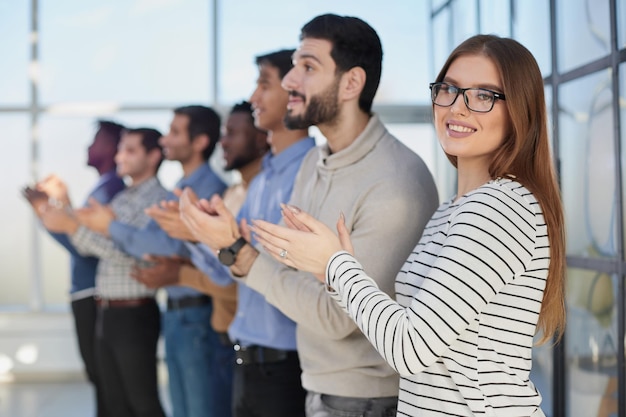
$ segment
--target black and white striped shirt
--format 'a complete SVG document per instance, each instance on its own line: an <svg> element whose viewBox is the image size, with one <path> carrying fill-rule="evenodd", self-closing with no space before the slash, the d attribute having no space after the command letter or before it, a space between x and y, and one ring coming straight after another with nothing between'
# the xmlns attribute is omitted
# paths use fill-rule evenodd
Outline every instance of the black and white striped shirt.
<svg viewBox="0 0 626 417"><path fill-rule="evenodd" d="M443 203L431 218L418 244L396 278L396 302L379 290L354 258L345 252L335 253L327 266L327 284L337 292L329 292L354 320L378 351L401 376L398 411L398 416L544 416L540 408L541 397L530 380L531 351L547 275L550 255L547 230L540 206L532 194L518 182L505 179L492 181L453 202Z"/></svg>

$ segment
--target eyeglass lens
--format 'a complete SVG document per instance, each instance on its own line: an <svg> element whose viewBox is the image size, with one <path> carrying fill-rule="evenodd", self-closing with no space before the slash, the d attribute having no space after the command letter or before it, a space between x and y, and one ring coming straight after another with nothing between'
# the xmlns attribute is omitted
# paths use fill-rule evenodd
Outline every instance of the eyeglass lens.
<svg viewBox="0 0 626 417"><path fill-rule="evenodd" d="M461 89L457 87L443 83L437 83L432 85L432 100L437 105L446 107L452 105L462 91L465 103L470 110L481 112L487 112L492 109L495 101L495 97L492 91L476 88Z"/></svg>

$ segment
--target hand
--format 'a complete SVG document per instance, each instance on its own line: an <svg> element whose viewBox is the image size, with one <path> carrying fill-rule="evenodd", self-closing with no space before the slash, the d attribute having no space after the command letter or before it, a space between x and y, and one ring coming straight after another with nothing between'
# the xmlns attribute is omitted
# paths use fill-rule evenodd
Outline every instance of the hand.
<svg viewBox="0 0 626 417"><path fill-rule="evenodd" d="M29 203L32 207L36 215L40 216L42 212L46 209L48 202L49 197L46 193L30 186L25 186L21 191L23 196Z"/></svg>
<svg viewBox="0 0 626 417"><path fill-rule="evenodd" d="M179 271L182 265L188 263L187 261L177 257L168 257L148 255L143 258L155 264L150 267L141 268L135 267L131 272L131 277L144 284L147 288L156 289L166 286L178 284L179 276Z"/></svg>
<svg viewBox="0 0 626 417"><path fill-rule="evenodd" d="M324 282L325 272L328 261L333 254L341 250L345 250L353 254L353 249L348 230L345 225L345 220L342 212L337 223L338 236L328 227L308 214L293 206L282 205L282 212L284 220L288 227L284 227L260 220L254 220L252 230L256 237L258 242L262 244L266 251L277 260L291 267L313 273L320 281Z"/></svg>
<svg viewBox="0 0 626 417"><path fill-rule="evenodd" d="M195 237L196 240L205 244L215 251L231 245L241 236L235 219L228 209L224 206L223 201L218 195L214 195L210 201L203 199L199 200L191 188L186 188L183 192L180 198L180 212L181 218L189 230Z"/></svg>
<svg viewBox="0 0 626 417"><path fill-rule="evenodd" d="M181 218L178 201L163 201L158 205L154 205L144 210L148 216L150 216L171 238L188 241L197 241L194 235L188 228Z"/></svg>
<svg viewBox="0 0 626 417"><path fill-rule="evenodd" d="M40 214L40 218L45 228L51 232L57 233L74 234L80 225L75 217L73 217L72 213L65 208L59 208L48 205L45 205L44 208Z"/></svg>
<svg viewBox="0 0 626 417"><path fill-rule="evenodd" d="M100 204L97 200L90 198L88 201L88 207L74 210L74 212L78 221L87 228L108 237L109 233L108 231L110 224L116 217L111 207Z"/></svg>
<svg viewBox="0 0 626 417"><path fill-rule="evenodd" d="M36 189L47 194L50 200L54 201L61 206L72 206L69 198L67 186L59 176L52 174L40 181L36 185Z"/></svg>

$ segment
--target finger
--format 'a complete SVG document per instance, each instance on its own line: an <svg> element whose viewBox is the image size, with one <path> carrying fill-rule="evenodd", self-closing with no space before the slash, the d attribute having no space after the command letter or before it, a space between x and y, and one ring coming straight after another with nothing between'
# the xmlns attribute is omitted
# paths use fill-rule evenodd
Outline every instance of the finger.
<svg viewBox="0 0 626 417"><path fill-rule="evenodd" d="M150 254L144 254L142 257L144 260L152 262L159 263L167 261L169 258L165 256L154 255Z"/></svg>
<svg viewBox="0 0 626 417"><path fill-rule="evenodd" d="M252 238L252 231L250 226L247 222L245 218L242 218L240 222L240 231L242 235L246 241L251 242Z"/></svg>
<svg viewBox="0 0 626 417"><path fill-rule="evenodd" d="M142 272L139 268L133 268L130 273L130 276L134 279L145 284Z"/></svg>
<svg viewBox="0 0 626 417"><path fill-rule="evenodd" d="M205 212L208 214L213 215L217 215L217 213L210 202L209 201L205 199L200 199L197 203L196 207L200 210Z"/></svg>
<svg viewBox="0 0 626 417"><path fill-rule="evenodd" d="M188 211L191 207L195 207L196 199L194 198L194 194L192 190L189 188L185 188L179 200L180 204L180 210L183 211Z"/></svg>
<svg viewBox="0 0 626 417"><path fill-rule="evenodd" d="M300 230L297 225L292 219L295 217L292 215L287 215L285 210L281 210L281 215L286 226L291 229L296 230Z"/></svg>
<svg viewBox="0 0 626 417"><path fill-rule="evenodd" d="M282 212L285 217L289 218L290 222L294 225L296 230L316 232L319 231L318 221L307 213L301 210L297 207L292 205L285 204L281 204Z"/></svg>
<svg viewBox="0 0 626 417"><path fill-rule="evenodd" d="M337 229L340 242L343 249L349 253L354 256L354 249L351 241L349 232L345 223L345 217L342 211L339 218L337 225Z"/></svg>
<svg viewBox="0 0 626 417"><path fill-rule="evenodd" d="M217 215L226 219L230 222L232 228L237 230L237 224L235 219L233 215L228 208L224 203L223 199L218 195L214 194L211 199L211 205L217 214Z"/></svg>
<svg viewBox="0 0 626 417"><path fill-rule="evenodd" d="M178 197L179 198L181 197L183 190L180 188L174 188L172 191L174 195Z"/></svg>
<svg viewBox="0 0 626 417"><path fill-rule="evenodd" d="M143 210L145 214L153 218L158 217L161 211L161 209L157 207L159 206L152 205Z"/></svg>
<svg viewBox="0 0 626 417"><path fill-rule="evenodd" d="M288 235L293 231L287 228L275 225L266 221L258 220L252 220L253 225L252 229L259 242L278 248L277 252L288 247L289 245L289 240Z"/></svg>
<svg viewBox="0 0 626 417"><path fill-rule="evenodd" d="M185 194L190 202L193 203L194 203L198 200L198 196L197 195L192 188L188 187L185 187L183 191L183 194Z"/></svg>
<svg viewBox="0 0 626 417"><path fill-rule="evenodd" d="M188 199L185 193L183 193L183 197L181 197L181 203L180 218L187 228L195 235L197 230L199 230L197 216L197 212L201 212L198 208L188 203Z"/></svg>
<svg viewBox="0 0 626 417"><path fill-rule="evenodd" d="M164 202L163 208L164 208L169 211L178 213L177 212L179 211L179 201L175 200L171 200Z"/></svg>
<svg viewBox="0 0 626 417"><path fill-rule="evenodd" d="M102 206L98 200L92 197L89 197L88 200L88 205L91 207L95 208L102 207Z"/></svg>
<svg viewBox="0 0 626 417"><path fill-rule="evenodd" d="M288 256L282 257L280 255L282 249L280 249L276 250L275 248L263 246L265 252L269 254L273 258L279 262L284 264L293 268L295 268L295 265Z"/></svg>

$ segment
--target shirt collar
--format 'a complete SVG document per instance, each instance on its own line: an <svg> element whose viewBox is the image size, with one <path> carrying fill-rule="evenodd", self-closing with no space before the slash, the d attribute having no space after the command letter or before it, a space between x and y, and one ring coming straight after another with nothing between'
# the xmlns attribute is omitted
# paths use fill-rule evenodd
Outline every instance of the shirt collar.
<svg viewBox="0 0 626 417"><path fill-rule="evenodd" d="M186 177L181 178L176 184L176 188L183 189L186 187L191 187L199 181L204 177L211 174L212 170L207 160L206 162L202 164L195 170L191 174Z"/></svg>
<svg viewBox="0 0 626 417"><path fill-rule="evenodd" d="M296 142L285 149L277 155L270 154L271 152L266 155L263 160L263 170L267 169L278 172L283 170L290 165L293 161L298 159L308 152L311 148L315 147L315 141L313 137L306 137Z"/></svg>
<svg viewBox="0 0 626 417"><path fill-rule="evenodd" d="M113 169L105 173L100 176L96 185L96 187L97 187L105 183L114 178L118 177L116 169Z"/></svg>

